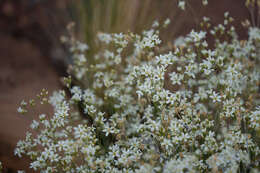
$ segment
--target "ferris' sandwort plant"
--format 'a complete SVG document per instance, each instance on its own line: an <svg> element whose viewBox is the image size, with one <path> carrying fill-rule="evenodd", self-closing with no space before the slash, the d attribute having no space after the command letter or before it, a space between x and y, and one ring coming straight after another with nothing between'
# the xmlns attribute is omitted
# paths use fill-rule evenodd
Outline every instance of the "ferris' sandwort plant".
<svg viewBox="0 0 260 173"><path fill-rule="evenodd" d="M167 20L162 24L155 22L150 30L145 30L140 35L133 33L108 34L102 33L98 34L101 50L95 55L91 61L84 55L89 47L73 38L62 38L65 43L70 44L74 59L74 63L70 70L71 76L64 79L64 83L68 87L71 97L66 96L65 91L57 91L50 98L44 89L38 97L41 103L53 105L55 112L53 116L39 115L39 121L33 121L31 127L37 134L27 133L26 139L18 142L15 154L19 156L26 155L32 159L30 168L44 172L138 172L165 172L259 172L259 152L260 108L259 104L260 56L257 49L260 43L260 29L255 27L248 27L248 40L239 40L235 30L231 23L232 19L226 12L224 23L217 26L211 26L209 18L204 17L202 22L200 31L192 31L185 37L178 39L175 45L165 45L159 36L160 30L171 22ZM23 101L18 111L25 114L30 104L32 107L36 102L32 100L28 103ZM208 36L215 38L213 46L209 47L207 40Z"/></svg>

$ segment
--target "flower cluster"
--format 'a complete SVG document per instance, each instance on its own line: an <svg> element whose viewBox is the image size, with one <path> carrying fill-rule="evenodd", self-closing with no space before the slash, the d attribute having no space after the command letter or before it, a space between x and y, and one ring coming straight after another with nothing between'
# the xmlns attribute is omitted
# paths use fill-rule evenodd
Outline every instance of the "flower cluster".
<svg viewBox="0 0 260 173"><path fill-rule="evenodd" d="M146 30L140 34L129 33L111 34L100 33L98 37L100 41L100 47L104 48L93 57L88 59L83 52L89 47L82 43L65 39L72 47L71 51L74 55L74 63L70 71L72 75L64 80L69 92L66 97L65 91L57 91L48 99L45 89L39 96L41 103L51 104L54 108L54 115L50 116L43 114L39 116L39 121L34 120L31 125L32 129L38 132L36 136L28 132L25 140L18 142L15 154L19 156L26 155L32 159L30 168L44 172L80 172L123 173L128 172L153 173L162 172L167 173L174 172L178 173L187 172L238 172L259 171L260 150L259 145L260 116L259 97L260 67L260 54L258 49L260 45L260 28L248 28L248 40L239 40L236 31L230 23L233 19L226 12L224 23L211 28L209 17L203 19L201 31L192 30L189 34L177 42L182 44L164 46L159 36L159 23L155 22L150 30ZM26 113L27 102L22 102L19 112ZM215 38L215 43L209 46L208 35ZM163 25L170 24L167 19Z"/></svg>

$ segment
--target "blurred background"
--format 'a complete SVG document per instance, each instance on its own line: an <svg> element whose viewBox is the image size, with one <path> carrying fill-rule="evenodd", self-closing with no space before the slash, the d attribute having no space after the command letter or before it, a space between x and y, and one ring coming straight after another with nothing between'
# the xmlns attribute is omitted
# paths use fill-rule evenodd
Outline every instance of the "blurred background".
<svg viewBox="0 0 260 173"><path fill-rule="evenodd" d="M29 128L32 119L36 119L40 113L52 113L51 107L38 107L27 115L23 116L17 113L17 108L22 100L28 100L35 97L44 87L51 92L62 87L60 80L61 76L66 76L66 69L71 61L71 56L67 47L61 44L60 40L60 36L67 35L66 27L71 21L75 21L75 35L79 40L84 41L89 45L88 59L99 49L95 44L96 32L124 32L131 31L139 33L144 29L148 29L154 20L163 21L167 18L171 18L171 23L167 30L162 31L162 40L172 42L179 36L185 35L192 29L198 29L201 20L204 15L210 17L215 24L223 22L223 16L224 12L229 11L231 16L235 18L235 25L241 39L246 38L246 32L241 25L241 22L250 17L248 10L245 6L245 0L209 0L209 5L205 7L201 5L201 0L192 1L188 1L187 11L183 11L177 8L178 0L0 0L0 160L3 164L5 173L17 172L17 170L26 170L26 172L34 172L28 168L29 164L28 159L24 158L20 159L14 156L13 151L18 140L24 138L26 132Z"/></svg>

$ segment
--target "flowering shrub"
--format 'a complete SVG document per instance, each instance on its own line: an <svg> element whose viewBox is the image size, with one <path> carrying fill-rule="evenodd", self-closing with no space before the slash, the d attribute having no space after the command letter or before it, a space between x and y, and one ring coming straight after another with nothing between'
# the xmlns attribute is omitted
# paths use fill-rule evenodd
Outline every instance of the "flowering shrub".
<svg viewBox="0 0 260 173"><path fill-rule="evenodd" d="M35 170L46 172L135 172L145 173L160 172L166 173L191 172L258 172L260 153L259 147L260 117L259 94L260 70L259 48L260 44L260 29L255 27L249 27L247 40L239 40L235 29L231 24L232 18L226 12L224 23L211 28L210 18L203 17L200 31L192 30L187 36L176 40L174 45L164 45L159 36L161 27L166 27L170 21L166 20L161 26L156 21L150 30L146 30L141 34L128 33L112 34L100 33L98 37L101 49L92 59L85 57L88 46L72 38L63 38L63 41L71 45L74 60L74 64L70 69L71 76L63 79L70 93L66 95L65 91L57 91L49 98L47 90L43 90L38 97L42 104L52 104L55 112L53 116L43 114L39 116L39 121L33 120L30 128L38 133L35 135L28 132L25 140L19 141L14 153L19 156L26 155L30 157L32 161L30 167ZM20 113L26 113L29 106L34 106L36 101L30 100L29 104L23 101L18 109ZM214 37L214 44L208 45L208 37Z"/></svg>

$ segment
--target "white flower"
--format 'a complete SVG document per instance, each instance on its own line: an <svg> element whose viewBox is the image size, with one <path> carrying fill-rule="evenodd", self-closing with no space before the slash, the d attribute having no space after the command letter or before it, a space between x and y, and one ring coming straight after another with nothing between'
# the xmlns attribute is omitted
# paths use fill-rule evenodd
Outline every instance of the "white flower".
<svg viewBox="0 0 260 173"><path fill-rule="evenodd" d="M208 0L202 0L202 4L205 6L208 5Z"/></svg>
<svg viewBox="0 0 260 173"><path fill-rule="evenodd" d="M182 9L183 10L185 10L185 1L181 0L179 0L178 5L178 7Z"/></svg>
<svg viewBox="0 0 260 173"><path fill-rule="evenodd" d="M99 40L107 44L109 44L112 40L112 38L110 34L103 33L99 33L98 36Z"/></svg>
<svg viewBox="0 0 260 173"><path fill-rule="evenodd" d="M138 96L138 100L139 99L143 96L143 92L139 90L137 91L136 92Z"/></svg>
<svg viewBox="0 0 260 173"><path fill-rule="evenodd" d="M219 96L214 90L210 96L209 97L213 100L214 104L216 102L220 102L221 100L221 96Z"/></svg>
<svg viewBox="0 0 260 173"><path fill-rule="evenodd" d="M22 170L18 170L17 173L24 173L26 172Z"/></svg>
<svg viewBox="0 0 260 173"><path fill-rule="evenodd" d="M180 85L181 85L182 80L184 79L184 75L182 74L180 74L173 72L170 74L170 78L173 85L177 84Z"/></svg>
<svg viewBox="0 0 260 173"><path fill-rule="evenodd" d="M39 127L39 123L37 121L33 120L32 124L29 126L33 129L35 129Z"/></svg>
<svg viewBox="0 0 260 173"><path fill-rule="evenodd" d="M198 160L195 156L186 154L183 158L184 159L172 159L165 164L163 171L163 173L171 173L176 172L181 173L186 171L189 172L193 173L198 172L194 169L197 164L198 164Z"/></svg>
<svg viewBox="0 0 260 173"><path fill-rule="evenodd" d="M24 113L24 109L20 107L18 107L17 112L20 113Z"/></svg>
<svg viewBox="0 0 260 173"><path fill-rule="evenodd" d="M71 89L71 90L72 95L73 93L72 100L77 101L81 101L82 95L82 91L79 87L75 86Z"/></svg>
<svg viewBox="0 0 260 173"><path fill-rule="evenodd" d="M23 100L22 99L21 106L26 106L27 104L27 102L26 102Z"/></svg>
<svg viewBox="0 0 260 173"><path fill-rule="evenodd" d="M86 58L84 54L80 54L76 55L75 59L76 63L80 66L84 64L85 62L86 64Z"/></svg>
<svg viewBox="0 0 260 173"><path fill-rule="evenodd" d="M74 127L74 134L75 138L78 138L83 140L84 139L89 139L91 134L91 133L90 129L85 126L84 126L80 124L81 125L79 125L76 127Z"/></svg>
<svg viewBox="0 0 260 173"><path fill-rule="evenodd" d="M108 123L105 123L104 126L103 132L104 132L106 137L107 136L110 134L118 133L117 132L117 130L112 126Z"/></svg>
<svg viewBox="0 0 260 173"><path fill-rule="evenodd" d="M152 27L156 28L157 27L159 26L159 22L157 20L153 22Z"/></svg>
<svg viewBox="0 0 260 173"><path fill-rule="evenodd" d="M248 125L252 128L256 129L256 130L260 129L260 106L258 106L255 111L252 112L249 116L250 121L250 125Z"/></svg>
<svg viewBox="0 0 260 173"><path fill-rule="evenodd" d="M206 32L202 31L198 32L195 32L193 29L188 36L189 37L185 39L188 41L199 42L200 41L206 37Z"/></svg>
<svg viewBox="0 0 260 173"><path fill-rule="evenodd" d="M174 45L177 47L180 46L178 47L185 46L185 37L181 36L177 37L174 41Z"/></svg>
<svg viewBox="0 0 260 173"><path fill-rule="evenodd" d="M78 41L74 44L76 45L73 45L70 49L71 52L73 52L77 50L81 52L83 52L87 50L89 49L87 48L89 48L87 44L82 43Z"/></svg>
<svg viewBox="0 0 260 173"><path fill-rule="evenodd" d="M65 98L65 92L63 91L57 91L59 92L55 91L51 97L50 96L49 103L52 104L55 108L57 104L58 106Z"/></svg>
<svg viewBox="0 0 260 173"><path fill-rule="evenodd" d="M168 17L164 22L164 27L168 26L171 22L171 21Z"/></svg>
<svg viewBox="0 0 260 173"><path fill-rule="evenodd" d="M89 49L88 45L87 44L79 43L78 44L78 49L82 52L83 52Z"/></svg>

